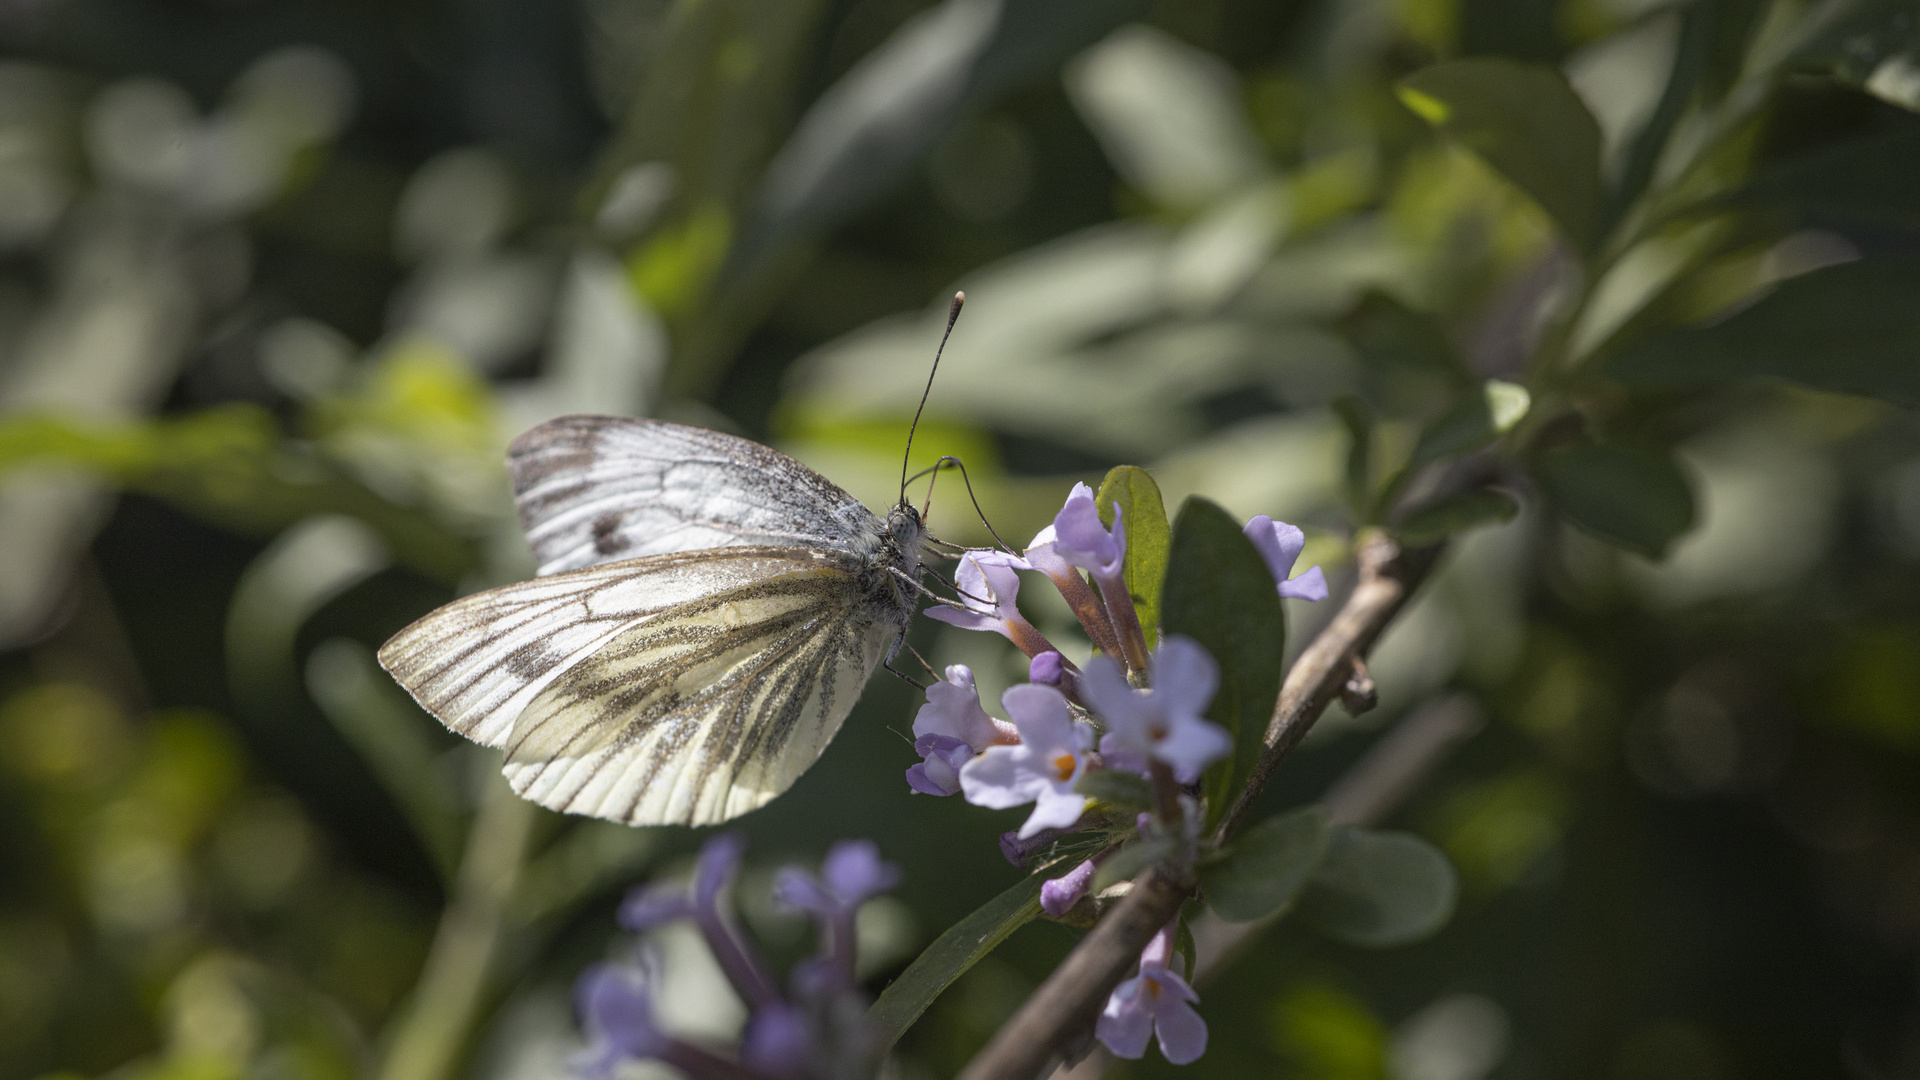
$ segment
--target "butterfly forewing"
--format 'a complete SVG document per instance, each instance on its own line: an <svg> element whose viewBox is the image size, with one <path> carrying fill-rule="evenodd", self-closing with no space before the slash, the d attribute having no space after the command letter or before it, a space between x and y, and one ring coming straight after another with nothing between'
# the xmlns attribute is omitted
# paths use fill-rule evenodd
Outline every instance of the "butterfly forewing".
<svg viewBox="0 0 1920 1080"><path fill-rule="evenodd" d="M635 823L711 824L746 812L785 790L819 755L844 719L897 627L872 618L852 567L830 566L776 578L636 623L554 680L527 706L507 743L506 775L519 793L551 808Z"/></svg>
<svg viewBox="0 0 1920 1080"><path fill-rule="evenodd" d="M638 556L744 545L795 545L865 552L883 527L876 517L845 491L788 456L751 441L704 429L660 421L599 416L566 416L546 423L517 438L509 449L509 465L522 522L542 575Z"/></svg>

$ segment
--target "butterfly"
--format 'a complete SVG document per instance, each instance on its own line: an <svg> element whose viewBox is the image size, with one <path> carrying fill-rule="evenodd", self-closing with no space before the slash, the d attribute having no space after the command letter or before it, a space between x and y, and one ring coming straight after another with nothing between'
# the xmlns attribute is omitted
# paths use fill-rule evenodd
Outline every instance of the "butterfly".
<svg viewBox="0 0 1920 1080"><path fill-rule="evenodd" d="M767 446L720 432L655 420L580 415L551 420L515 439L507 455L516 501L540 577L460 598L400 630L378 653L379 661L422 706L452 731L505 752L503 771L515 792L548 808L638 825L719 823L759 807L784 791L824 752L876 667L900 645L922 586L923 520L904 495L883 519L820 474ZM956 296L947 321L949 334L963 298Z"/></svg>

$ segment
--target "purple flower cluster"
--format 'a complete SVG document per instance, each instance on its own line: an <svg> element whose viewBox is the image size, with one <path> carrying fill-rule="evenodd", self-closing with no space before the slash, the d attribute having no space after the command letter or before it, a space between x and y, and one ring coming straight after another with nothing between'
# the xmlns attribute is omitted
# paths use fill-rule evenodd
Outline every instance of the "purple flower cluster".
<svg viewBox="0 0 1920 1080"><path fill-rule="evenodd" d="M623 1061L659 1060L698 1080L798 1080L810 1076L839 1075L868 1056L867 1038L858 1018L864 1006L855 983L854 918L862 903L898 885L899 867L880 858L876 846L865 840L842 841L830 848L818 876L800 867L783 868L775 881L776 902L814 916L824 943L823 953L796 966L784 995L751 941L732 919L729 896L744 850L744 838L732 833L714 837L702 847L691 890L677 886L637 889L619 908L620 925L638 934L682 917L694 921L721 970L750 1011L736 1061L662 1031L652 1004L657 979L650 960L595 965L582 975L576 986L577 1005L590 1039L590 1050L576 1063L581 1072L597 1078L611 1077Z"/></svg>
<svg viewBox="0 0 1920 1080"><path fill-rule="evenodd" d="M1003 852L1019 866L1069 832L1103 825L1116 842L1131 836L1176 838L1179 857L1190 857L1201 823L1199 804L1188 792L1208 766L1232 754L1230 733L1204 717L1218 686L1218 665L1197 642L1172 634L1152 652L1124 579L1126 540L1122 508L1116 504L1112 526L1102 524L1092 488L1079 483L1055 518L1022 553L972 549L961 556L954 578L960 601L928 611L931 617L957 627L1001 633L1030 657L1029 682L1007 689L1000 702L1009 720L994 719L981 704L971 670L955 665L931 687L914 723L915 749L924 759L906 772L912 790L931 795L961 794L971 804L994 809L1034 806L1021 828L1002 837ZM1170 1062L1187 1063L1204 1052L1207 1027L1192 1007L1195 992L1172 967L1172 927L1147 946L1137 975L1113 992L1096 1036L1118 1056L1138 1058L1155 1031ZM1018 610L1019 570L1044 574L1056 587L1098 651L1081 669L1065 657ZM1291 578L1305 541L1301 529L1258 515L1244 529L1267 563L1282 598L1324 600L1328 588L1319 566ZM1118 829L1091 813L1092 800L1078 791L1081 779L1099 770L1121 770L1149 780L1156 807ZM1041 908L1057 918L1084 900L1110 847L1042 886Z"/></svg>

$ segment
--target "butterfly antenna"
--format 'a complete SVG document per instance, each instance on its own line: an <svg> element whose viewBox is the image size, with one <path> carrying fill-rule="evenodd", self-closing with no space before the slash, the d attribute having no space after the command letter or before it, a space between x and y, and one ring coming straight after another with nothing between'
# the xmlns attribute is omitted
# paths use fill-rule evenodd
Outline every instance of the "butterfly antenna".
<svg viewBox="0 0 1920 1080"><path fill-rule="evenodd" d="M935 356L923 394L910 427L902 467L902 479L900 487L900 502L905 503L906 499L907 476L911 458L911 446L917 425L929 396L940 358L966 298L963 291L957 291L952 300L946 326Z"/></svg>
<svg viewBox="0 0 1920 1080"><path fill-rule="evenodd" d="M1019 553L1001 537L986 517L971 484L971 480L963 461L950 455L942 458L935 468L950 464L961 472L970 499L982 524L1006 552L1017 555ZM929 499L930 505L931 491L930 486Z"/></svg>

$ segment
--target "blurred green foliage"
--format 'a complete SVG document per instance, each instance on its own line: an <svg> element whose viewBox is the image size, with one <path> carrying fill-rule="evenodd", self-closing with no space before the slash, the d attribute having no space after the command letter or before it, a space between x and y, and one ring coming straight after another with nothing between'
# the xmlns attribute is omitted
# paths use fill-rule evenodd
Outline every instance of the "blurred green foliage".
<svg viewBox="0 0 1920 1080"><path fill-rule="evenodd" d="M913 0L461 0L387 5L20 0L0 7L0 1073L0 1077L562 1076L571 975L610 949L612 904L641 876L678 873L697 838L562 819L501 797L496 761L446 735L375 668L371 649L454 592L527 576L500 456L517 431L570 410L662 416L769 439L881 506L953 287L969 293L909 464L962 455L985 513L1016 543L1046 522L1069 484L1130 461L1152 475L1102 504L1181 506L1190 496L1302 524L1339 593L1358 528L1449 546L1440 571L1373 657L1379 711L1327 718L1262 799L1261 815L1319 798L1383 729L1443 693L1469 695L1490 724L1421 781L1390 821L1437 844L1460 874L1454 921L1418 946L1378 953L1279 925L1200 985L1212 1074L1456 1080L1910 1076L1920 1070L1920 757L1920 309L1911 302L1920 219L1920 18L1907 0L1206 0L1202 2ZM907 867L907 886L864 925L876 991L947 927L1019 881L990 841L1011 819L906 792L908 695L878 681L825 758L790 794L752 816L746 919L791 959L805 938L758 900L772 865L865 834ZM1040 919L959 978L900 1039L899 1076L950 1076L1074 941L1073 930ZM1021 675L991 643L919 625L919 651L976 668L986 699ZM695 970L674 986L688 1029L724 1038L739 1012ZM957 542L987 539L952 475L933 485L933 530ZM1070 613L1035 594L1029 613L1054 642L1081 649ZM1296 651L1329 614L1290 604Z"/></svg>

